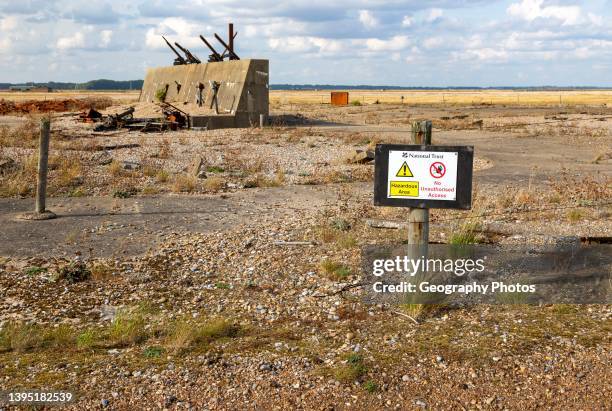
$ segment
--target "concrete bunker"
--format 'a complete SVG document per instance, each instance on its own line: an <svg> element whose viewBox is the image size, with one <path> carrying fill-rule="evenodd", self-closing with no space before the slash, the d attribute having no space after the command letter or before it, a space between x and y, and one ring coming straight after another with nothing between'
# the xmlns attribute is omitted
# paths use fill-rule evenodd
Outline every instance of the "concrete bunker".
<svg viewBox="0 0 612 411"><path fill-rule="evenodd" d="M200 35L207 47L213 52L206 63L202 62L190 52L176 42L175 45L185 53L185 58L164 38L169 46L177 56L173 66L151 68L147 70L139 101L151 103L162 101L175 105L189 115L191 127L211 129L239 127L247 127L259 123L260 115L269 116L269 61L262 59L240 59L233 50L233 39L236 37L230 24L230 40L227 44L215 33L215 37L225 46L225 51L220 54Z"/></svg>

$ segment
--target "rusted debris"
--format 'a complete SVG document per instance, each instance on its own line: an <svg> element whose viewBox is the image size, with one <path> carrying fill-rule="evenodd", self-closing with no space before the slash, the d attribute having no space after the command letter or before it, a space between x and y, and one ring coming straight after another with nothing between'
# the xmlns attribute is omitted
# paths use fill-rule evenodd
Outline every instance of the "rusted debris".
<svg viewBox="0 0 612 411"><path fill-rule="evenodd" d="M186 48L181 46L178 42L173 43L185 54L187 62L187 64L198 64L202 62Z"/></svg>
<svg viewBox="0 0 612 411"><path fill-rule="evenodd" d="M86 111L79 114L79 119L84 122L94 122L99 120L102 118L102 114L96 110L92 108L90 108L90 109Z"/></svg>
<svg viewBox="0 0 612 411"><path fill-rule="evenodd" d="M172 129L184 128L189 127L189 114L185 112L177 107L169 103L165 102L158 103L162 107L162 111L167 121L171 124L171 130ZM174 128L172 126L176 126Z"/></svg>
<svg viewBox="0 0 612 411"><path fill-rule="evenodd" d="M106 151L131 148L136 148L140 147L140 144L132 143L129 144L120 144L102 145L96 146L95 149L97 151Z"/></svg>
<svg viewBox="0 0 612 411"><path fill-rule="evenodd" d="M219 53L202 35L199 36L210 51L208 62L221 62L227 58L230 60L240 60L240 57L236 53L234 47L234 41L237 35L234 31L232 23L229 23L228 38L227 42L220 37L216 32L214 36L217 40L224 48L223 52ZM186 48L182 46L177 42L174 42L174 46L162 35L163 39L176 56L173 63L175 65L200 64L201 60L192 53ZM183 52L184 56L176 50L175 46Z"/></svg>
<svg viewBox="0 0 612 411"><path fill-rule="evenodd" d="M134 107L130 107L125 111L117 114L113 114L108 116L104 119L103 123L97 126L93 131L101 131L114 130L123 127L127 124L133 120Z"/></svg>
<svg viewBox="0 0 612 411"><path fill-rule="evenodd" d="M176 50L164 36L162 36L163 39L176 56L176 57L173 63L175 65L182 65L187 64L187 62L185 58L179 54Z"/></svg>

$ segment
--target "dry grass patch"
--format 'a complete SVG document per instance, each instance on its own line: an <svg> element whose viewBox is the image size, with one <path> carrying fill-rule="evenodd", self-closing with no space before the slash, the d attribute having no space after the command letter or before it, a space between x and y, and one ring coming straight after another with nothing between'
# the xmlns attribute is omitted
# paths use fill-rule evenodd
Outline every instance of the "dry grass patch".
<svg viewBox="0 0 612 411"><path fill-rule="evenodd" d="M145 165L144 165L142 169L143 175L146 177L152 177L156 176L158 172L157 168L149 164Z"/></svg>
<svg viewBox="0 0 612 411"><path fill-rule="evenodd" d="M70 156L60 155L50 157L49 168L56 172L49 176L49 184L57 189L76 186L82 184L83 180L83 175L84 169L82 161L80 157L75 155Z"/></svg>
<svg viewBox="0 0 612 411"><path fill-rule="evenodd" d="M262 157L254 157L243 154L241 149L231 149L222 154L225 160L224 169L242 177L246 177L252 174L269 172L276 169L276 166Z"/></svg>
<svg viewBox="0 0 612 411"><path fill-rule="evenodd" d="M521 189L520 189L518 193L515 196L515 198L514 205L519 206L528 206L533 204L537 202L537 198L531 190Z"/></svg>
<svg viewBox="0 0 612 411"><path fill-rule="evenodd" d="M28 116L25 122L15 127L4 126L0 126L0 147L13 147L34 148L38 146L38 144L40 133L40 120L37 118L32 116Z"/></svg>
<svg viewBox="0 0 612 411"><path fill-rule="evenodd" d="M101 281L109 279L112 276L114 269L111 265L103 261L97 261L90 265L91 278L96 281Z"/></svg>
<svg viewBox="0 0 612 411"><path fill-rule="evenodd" d="M184 192L192 192L196 189L197 183L197 178L193 176L182 174L180 174L175 176L172 186L172 190L177 193Z"/></svg>
<svg viewBox="0 0 612 411"><path fill-rule="evenodd" d="M34 193L37 173L37 165L38 159L36 155L31 155L26 157L22 163L17 163L15 169L0 178L0 193L5 196L16 196L25 197Z"/></svg>
<svg viewBox="0 0 612 411"><path fill-rule="evenodd" d="M169 140L168 139L164 139L159 145L159 149L157 154L152 156L154 157L162 159L167 159L171 157L171 145Z"/></svg>
<svg viewBox="0 0 612 411"><path fill-rule="evenodd" d="M55 327L44 327L37 324L22 322L8 322L0 331L0 352L13 351L21 353L41 348L53 349L62 348L69 348L74 344L76 335L72 327L66 324L61 324Z"/></svg>
<svg viewBox="0 0 612 411"><path fill-rule="evenodd" d="M110 344L114 346L127 346L139 343L143 341L147 338L147 333L145 329L145 320L143 314L140 310L121 310L114 319L111 324L108 334Z"/></svg>
<svg viewBox="0 0 612 411"><path fill-rule="evenodd" d="M169 179L169 174L166 170L162 169L160 169L155 175L155 177L156 181L160 183L164 183L168 181Z"/></svg>
<svg viewBox="0 0 612 411"><path fill-rule="evenodd" d="M578 209L572 209L567 212L567 219L572 223L576 223L582 220L585 216L582 210Z"/></svg>
<svg viewBox="0 0 612 411"><path fill-rule="evenodd" d="M483 233L483 228L481 223L476 217L465 221L454 228L449 237L449 244L455 245L478 244L484 243L487 240Z"/></svg>
<svg viewBox="0 0 612 411"><path fill-rule="evenodd" d="M335 219L330 224L330 226L321 226L315 227L315 232L320 241L326 244L333 244L340 249L346 249L354 247L357 245L357 241L353 234L349 232L351 226L349 222L343 219Z"/></svg>
<svg viewBox="0 0 612 411"><path fill-rule="evenodd" d="M121 163L115 160L114 160L109 164L108 168L109 174L114 177L120 177L123 173L123 168Z"/></svg>
<svg viewBox="0 0 612 411"><path fill-rule="evenodd" d="M304 183L308 185L330 184L347 182L351 182L351 177L344 173L338 170L329 170L331 169L324 170L317 168L313 174L305 178Z"/></svg>
<svg viewBox="0 0 612 411"><path fill-rule="evenodd" d="M158 194L161 192L160 188L157 187L152 185L148 185L144 187L143 186L141 193L144 195L153 195Z"/></svg>
<svg viewBox="0 0 612 411"><path fill-rule="evenodd" d="M237 337L240 331L240 327L224 318L217 318L201 323L196 323L183 319L177 321L169 327L169 331L165 339L165 347L170 351L176 353L181 353L200 346L205 346L217 339Z"/></svg>
<svg viewBox="0 0 612 411"><path fill-rule="evenodd" d="M346 383L352 383L358 380L366 374L367 370L364 363L363 358L360 354L352 353L346 356L342 364L331 371L335 379L341 382Z"/></svg>
<svg viewBox="0 0 612 411"><path fill-rule="evenodd" d="M225 181L223 178L216 176L212 176L207 178L204 182L204 189L208 191L216 192L219 191L225 187Z"/></svg>
<svg viewBox="0 0 612 411"><path fill-rule="evenodd" d="M337 262L329 260L323 260L320 266L322 270L326 277L332 280L339 281L347 279L351 274L351 270L349 267Z"/></svg>
<svg viewBox="0 0 612 411"><path fill-rule="evenodd" d="M33 324L18 322L11 322L3 326L0 332L0 351L10 351L23 352L41 346L43 340L41 328L37 325Z"/></svg>
<svg viewBox="0 0 612 411"><path fill-rule="evenodd" d="M246 179L244 183L245 188L262 187L276 187L281 186L285 184L286 178L284 171L278 169L274 175L274 177L270 177L260 174L251 177Z"/></svg>

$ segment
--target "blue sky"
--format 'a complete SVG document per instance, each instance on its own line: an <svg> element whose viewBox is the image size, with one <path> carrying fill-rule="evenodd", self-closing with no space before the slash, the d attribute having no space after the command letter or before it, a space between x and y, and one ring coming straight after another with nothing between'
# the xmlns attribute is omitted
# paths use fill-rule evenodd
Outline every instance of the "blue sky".
<svg viewBox="0 0 612 411"><path fill-rule="evenodd" d="M233 21L238 34L236 45L239 56L270 59L271 83L368 84L412 86L487 86L588 85L612 87L612 0L513 0L495 1L473 0L389 0L359 0L355 1L309 0L282 1L278 0L223 0L129 1L107 0L86 2L75 0L0 0L0 82L49 81L84 81L100 78L121 80L143 78L146 67L171 64L173 56L161 39L161 34L188 47L204 61L208 53L197 34L211 38L214 31L225 36L227 22Z"/></svg>

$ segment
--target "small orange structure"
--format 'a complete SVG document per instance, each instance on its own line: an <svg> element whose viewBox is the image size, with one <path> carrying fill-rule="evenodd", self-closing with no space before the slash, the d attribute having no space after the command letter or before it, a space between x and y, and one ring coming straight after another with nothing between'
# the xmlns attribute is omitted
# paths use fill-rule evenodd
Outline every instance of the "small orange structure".
<svg viewBox="0 0 612 411"><path fill-rule="evenodd" d="M348 105L349 103L349 93L347 92L331 92L331 105L341 106L342 105Z"/></svg>

